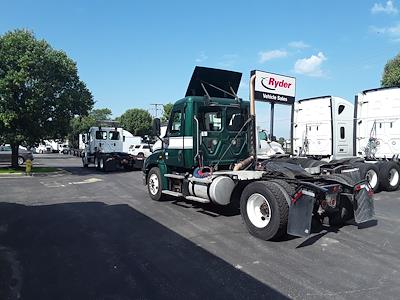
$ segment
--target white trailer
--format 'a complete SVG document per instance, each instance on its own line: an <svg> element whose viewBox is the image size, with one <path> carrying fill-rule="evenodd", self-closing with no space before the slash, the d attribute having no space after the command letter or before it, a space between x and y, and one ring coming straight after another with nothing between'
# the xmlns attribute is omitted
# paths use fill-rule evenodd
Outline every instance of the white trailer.
<svg viewBox="0 0 400 300"><path fill-rule="evenodd" d="M381 189L390 191L398 189L400 182L400 168L398 162L398 155L400 151L400 98L400 89L396 88L389 89L377 89L365 91L356 96L355 105L340 97L326 96L301 100L295 104L293 130L294 155L305 156L319 159L324 158L328 160L341 160L345 163L351 164L359 168L362 176L367 178L375 191Z"/></svg>
<svg viewBox="0 0 400 300"><path fill-rule="evenodd" d="M122 168L129 169L140 168L142 167L144 158L131 155L124 151L124 149L128 148L132 143L137 141L137 139L127 131L117 127L100 127L91 127L88 133L81 136L85 143L85 148L83 152L82 162L84 167L87 167L92 164L98 169L104 171L113 171Z"/></svg>
<svg viewBox="0 0 400 300"><path fill-rule="evenodd" d="M363 156L374 159L378 159L397 158L400 153L400 88L396 87L392 88L382 88L364 91L355 96L355 116L356 120L355 125L356 137L354 147L357 155Z"/></svg>
<svg viewBox="0 0 400 300"><path fill-rule="evenodd" d="M323 96L314 98L304 99L296 102L294 108L293 131L293 146L294 154L302 156L312 156L318 158L326 157L332 159L337 159L349 157L353 155L352 143L353 139L353 117L354 109L353 104L342 98L331 96Z"/></svg>

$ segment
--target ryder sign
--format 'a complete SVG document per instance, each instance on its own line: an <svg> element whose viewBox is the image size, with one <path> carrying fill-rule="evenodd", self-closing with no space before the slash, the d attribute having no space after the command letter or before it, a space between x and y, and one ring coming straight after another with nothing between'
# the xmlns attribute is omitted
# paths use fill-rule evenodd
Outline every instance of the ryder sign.
<svg viewBox="0 0 400 300"><path fill-rule="evenodd" d="M266 72L255 70L251 71L251 75L256 75L255 82L255 100L262 101L274 103L293 105L295 98L296 78Z"/></svg>

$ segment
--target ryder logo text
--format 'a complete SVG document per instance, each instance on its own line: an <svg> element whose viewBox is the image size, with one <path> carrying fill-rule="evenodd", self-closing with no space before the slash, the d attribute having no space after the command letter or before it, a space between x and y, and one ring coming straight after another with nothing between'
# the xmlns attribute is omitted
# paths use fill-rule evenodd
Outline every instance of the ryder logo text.
<svg viewBox="0 0 400 300"><path fill-rule="evenodd" d="M284 79L280 80L276 80L275 78L271 77L264 77L266 78L262 78L261 82L262 86L269 90L276 90L277 87L285 88L289 89L291 87L292 83L286 82Z"/></svg>

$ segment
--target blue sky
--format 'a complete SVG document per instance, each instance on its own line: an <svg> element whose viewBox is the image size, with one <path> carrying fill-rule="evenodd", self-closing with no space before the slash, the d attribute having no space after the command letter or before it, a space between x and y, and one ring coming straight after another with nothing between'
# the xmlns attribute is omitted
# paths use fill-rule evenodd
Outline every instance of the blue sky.
<svg viewBox="0 0 400 300"><path fill-rule="evenodd" d="M112 109L114 116L118 116L127 109L137 107L151 110L150 104L173 102L183 97L195 65L229 69L243 73L243 81L238 94L248 100L248 83L250 70L256 69L288 75L297 77L296 99L332 94L353 101L356 92L379 86L384 64L399 52L400 40L400 1L343 1L207 1L2 1L0 5L0 35L12 29L23 28L32 30L38 38L46 39L54 48L63 50L77 62L81 78L93 93L98 108L107 107ZM275 132L277 136L288 136L290 115L288 107L276 107ZM257 115L259 124L268 129L269 119L267 104L257 103Z"/></svg>

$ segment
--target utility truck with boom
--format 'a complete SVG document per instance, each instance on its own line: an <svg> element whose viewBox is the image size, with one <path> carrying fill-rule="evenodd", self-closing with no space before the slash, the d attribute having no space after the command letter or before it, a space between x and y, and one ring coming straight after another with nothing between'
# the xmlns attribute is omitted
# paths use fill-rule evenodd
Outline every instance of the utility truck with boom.
<svg viewBox="0 0 400 300"><path fill-rule="evenodd" d="M196 67L192 76L185 97L174 104L165 136L161 139L163 147L155 151L146 159L143 168L143 179L148 188L149 196L158 202L168 196L204 203L211 203L222 206L239 207L243 220L251 234L264 240L277 239L287 233L298 236L310 235L312 218L320 221L327 218L331 225L339 225L352 218L359 224L374 218L372 191L366 181L358 178L358 170L348 169L341 165L327 165L319 169L319 174L311 174L297 165L297 160L282 154L265 160L257 160L254 90L256 75L252 76L250 82L250 102L241 100L236 96L242 73L201 67ZM160 137L160 119L154 119L153 131L156 136Z"/></svg>

